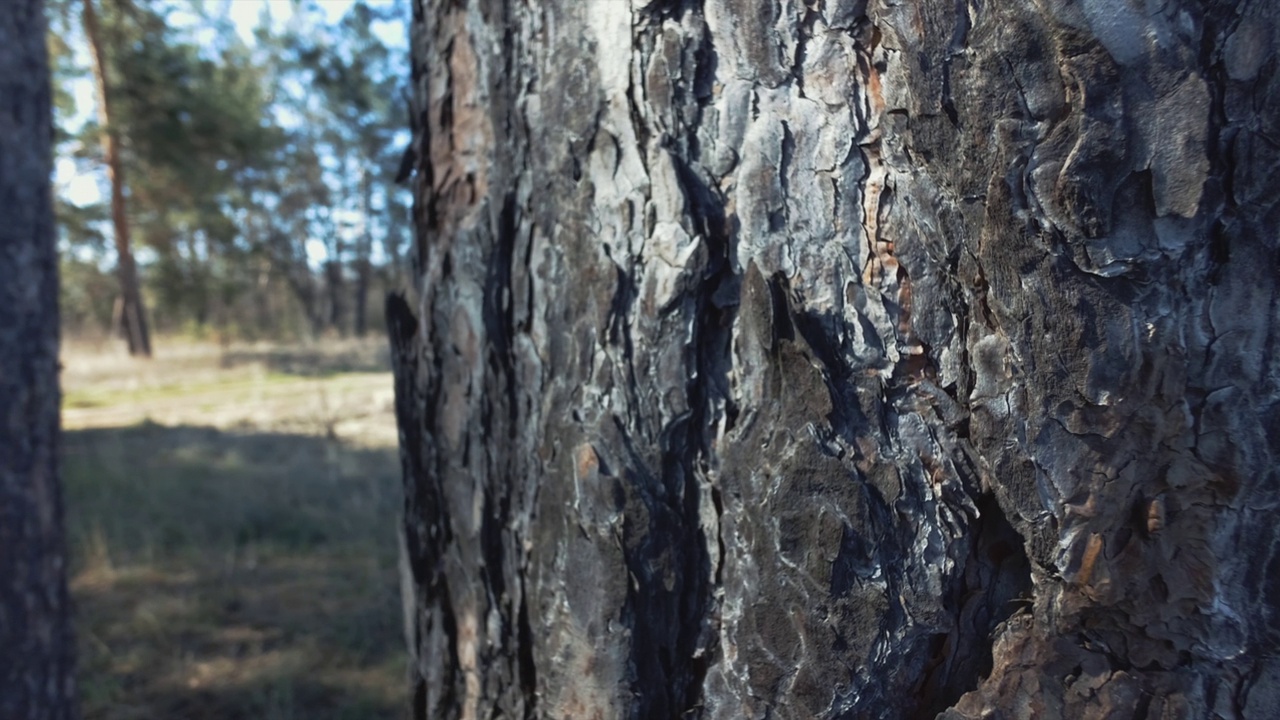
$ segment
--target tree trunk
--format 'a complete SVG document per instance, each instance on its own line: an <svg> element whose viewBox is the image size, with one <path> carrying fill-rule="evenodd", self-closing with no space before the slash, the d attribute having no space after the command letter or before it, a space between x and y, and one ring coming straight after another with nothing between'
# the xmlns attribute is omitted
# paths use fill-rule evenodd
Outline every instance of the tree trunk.
<svg viewBox="0 0 1280 720"><path fill-rule="evenodd" d="M297 243L294 237L306 237L305 230L299 225L294 225L287 231L277 227L271 227L267 230L272 257L281 270L286 284L302 310L307 322L306 332L313 338L319 336L324 329L325 315L320 290L317 286L316 274L308 266L304 243Z"/></svg>
<svg viewBox="0 0 1280 720"><path fill-rule="evenodd" d="M347 331L345 325L346 305L343 261L346 249L342 234L344 230L341 222L335 217L334 208L330 207L326 210L322 233L326 238L326 249L327 259L322 268L324 285L326 318L327 328L344 336ZM348 163L344 156L342 168L345 175L348 168ZM341 194L345 197L345 185Z"/></svg>
<svg viewBox="0 0 1280 720"><path fill-rule="evenodd" d="M102 130L102 142L111 189L111 207L117 262L117 272L121 288L120 319L120 330L126 339L131 355L150 357L151 349L145 311L132 252L125 194L125 177L119 151L119 135L111 120L111 90L102 36L92 0L83 0L83 19L85 30L93 55L93 68L98 94L98 117Z"/></svg>
<svg viewBox="0 0 1280 720"><path fill-rule="evenodd" d="M355 260L356 280L354 310L354 332L357 337L364 337L367 332L367 314L368 296L372 275L372 267L369 259L359 259Z"/></svg>
<svg viewBox="0 0 1280 720"><path fill-rule="evenodd" d="M357 250L355 262L356 282L354 305L354 332L357 337L364 337L367 332L368 295L372 274L371 256L372 246L372 230L370 221L372 210L372 178L367 168L361 171L361 233L357 243Z"/></svg>
<svg viewBox="0 0 1280 720"><path fill-rule="evenodd" d="M1280 140L1279 8L1268 2L1068 2L761 1L415 1L413 75L424 127L415 189L421 305L389 299L404 466L416 718L682 718L1270 717L1280 705L1280 470L1280 318L1276 306Z"/></svg>
<svg viewBox="0 0 1280 720"><path fill-rule="evenodd" d="M52 113L44 9L42 0L8 0L0 5L0 75L4 102L0 104L0 718L7 720L62 720L76 717L70 608L65 576L66 561L62 533L62 511L57 459L59 432L58 343L59 333L57 263L50 177L52 166Z"/></svg>
<svg viewBox="0 0 1280 720"><path fill-rule="evenodd" d="M344 292L343 269L340 261L330 260L325 262L324 268L325 285L328 297L327 327L341 334L345 334L345 303L343 297Z"/></svg>

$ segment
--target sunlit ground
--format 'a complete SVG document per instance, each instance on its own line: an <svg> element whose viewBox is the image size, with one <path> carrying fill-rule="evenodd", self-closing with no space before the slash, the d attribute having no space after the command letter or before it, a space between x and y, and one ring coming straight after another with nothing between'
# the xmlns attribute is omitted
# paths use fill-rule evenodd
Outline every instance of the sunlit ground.
<svg viewBox="0 0 1280 720"><path fill-rule="evenodd" d="M177 345L161 340L152 361L131 361L116 348L64 343L64 476L80 656L79 682L85 719L169 719L398 718L405 698L405 658L396 570L395 521L400 508L391 381L383 343L328 343L312 347Z"/></svg>

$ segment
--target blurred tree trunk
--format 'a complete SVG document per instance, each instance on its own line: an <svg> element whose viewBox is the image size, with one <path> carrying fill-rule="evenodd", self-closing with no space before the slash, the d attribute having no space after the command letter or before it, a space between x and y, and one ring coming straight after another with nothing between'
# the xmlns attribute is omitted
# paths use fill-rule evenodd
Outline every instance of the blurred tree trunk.
<svg viewBox="0 0 1280 720"><path fill-rule="evenodd" d="M343 298L344 288L342 262L335 260L328 260L324 265L324 273L328 304L327 326L340 334L345 334L344 324L346 312Z"/></svg>
<svg viewBox="0 0 1280 720"><path fill-rule="evenodd" d="M323 311L314 274L304 265L288 269L286 273L286 280L302 308L307 321L307 330L313 338L317 337L323 332L325 325L325 315Z"/></svg>
<svg viewBox="0 0 1280 720"><path fill-rule="evenodd" d="M309 266L307 260L305 242L298 242L296 238L306 236L304 228L295 226L287 230L277 227L271 227L267 230L268 244L271 253L284 279L285 283L303 311L307 324L304 334L308 333L313 337L317 336L324 330L325 318L316 276Z"/></svg>
<svg viewBox="0 0 1280 720"><path fill-rule="evenodd" d="M362 223L361 234L357 242L357 256L355 260L356 280L354 316L354 331L357 337L364 337L367 331L367 313L368 297L372 272L371 257L372 243L372 232L370 220L372 212L372 178L366 166L361 172L361 207Z"/></svg>
<svg viewBox="0 0 1280 720"><path fill-rule="evenodd" d="M394 204L392 197L387 197L388 209L385 215L388 223L383 237L383 247L388 259L381 267L384 287L391 288L404 288L412 273L406 260L406 249L401 246L405 237L404 228L408 226L408 213L401 213L402 208Z"/></svg>
<svg viewBox="0 0 1280 720"><path fill-rule="evenodd" d="M93 54L93 68L98 94L98 117L102 130L102 142L111 189L111 210L121 294L118 316L120 329L127 341L130 355L151 356L151 347L145 312L132 250L125 194L126 183L119 147L119 135L111 120L111 88L102 36L93 0L83 0L83 17L85 32Z"/></svg>
<svg viewBox="0 0 1280 720"><path fill-rule="evenodd" d="M331 206L326 211L325 231L327 259L322 268L325 297L325 317L326 327L340 334L345 335L346 306L343 258L346 249L341 234L343 230L340 222L335 217L334 210ZM343 164L343 174L347 171L347 162L344 155Z"/></svg>
<svg viewBox="0 0 1280 720"><path fill-rule="evenodd" d="M62 720L76 717L70 608L65 578L66 561L62 532L62 509L57 460L59 428L57 266L50 175L52 168L52 116L43 0L8 0L0 5L0 75L4 86L0 108L0 718L7 720Z"/></svg>
<svg viewBox="0 0 1280 720"><path fill-rule="evenodd" d="M1280 8L1269 2L1076 3L1066 0L765 2L414 0L413 70L422 121L415 186L420 306L388 300L407 498L405 527L417 718L1272 717L1280 703L1280 297L1280 58Z"/></svg>
<svg viewBox="0 0 1280 720"><path fill-rule="evenodd" d="M372 267L370 262L367 258L357 259L355 264L356 276L356 285L354 315L354 331L357 337L364 337L367 332L367 311L368 297L372 275Z"/></svg>

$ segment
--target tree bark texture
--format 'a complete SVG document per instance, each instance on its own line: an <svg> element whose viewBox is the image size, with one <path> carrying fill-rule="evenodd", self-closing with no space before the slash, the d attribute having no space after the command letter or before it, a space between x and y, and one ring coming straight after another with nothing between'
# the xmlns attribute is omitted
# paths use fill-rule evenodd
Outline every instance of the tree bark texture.
<svg viewBox="0 0 1280 720"><path fill-rule="evenodd" d="M43 0L8 0L0 5L0 317L0 718L7 720L66 720L76 717L69 601L66 583L57 451L59 439L57 264L50 178L52 167L52 112Z"/></svg>
<svg viewBox="0 0 1280 720"><path fill-rule="evenodd" d="M120 151L119 132L112 123L111 90L104 41L93 0L83 0L83 24L92 51L94 75L98 96L97 114L101 130L101 139L111 191L111 210L115 249L117 253L117 271L121 292L118 311L119 330L126 340L131 355L150 357L152 353L145 309L132 250L125 192L126 182Z"/></svg>
<svg viewBox="0 0 1280 720"><path fill-rule="evenodd" d="M404 466L416 714L421 718L704 718L1270 717L1280 705L1279 338L1276 304L1280 138L1279 21L1274 3L1112 0L858 1L418 0L411 47L420 125L415 189L421 304L389 300Z"/></svg>

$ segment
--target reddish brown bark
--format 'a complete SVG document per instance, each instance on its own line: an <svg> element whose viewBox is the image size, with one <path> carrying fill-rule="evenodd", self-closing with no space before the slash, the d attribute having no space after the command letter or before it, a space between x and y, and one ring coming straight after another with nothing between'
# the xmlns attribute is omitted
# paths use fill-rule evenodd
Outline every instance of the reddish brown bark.
<svg viewBox="0 0 1280 720"><path fill-rule="evenodd" d="M151 356L151 346L144 305L140 289L136 265L132 251L130 232L127 210L125 173L120 155L120 139L118 131L112 121L111 98L111 86L103 38L93 0L83 0L83 23L93 54L93 68L98 98L97 113L102 132L101 138L111 191L111 211L121 296L117 313L120 331L127 341L131 355Z"/></svg>

